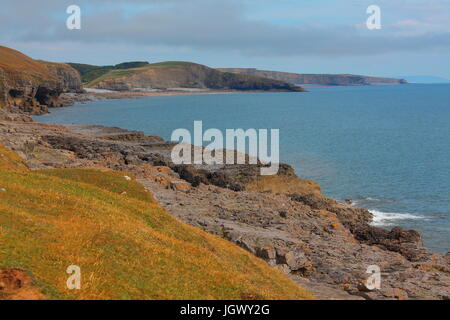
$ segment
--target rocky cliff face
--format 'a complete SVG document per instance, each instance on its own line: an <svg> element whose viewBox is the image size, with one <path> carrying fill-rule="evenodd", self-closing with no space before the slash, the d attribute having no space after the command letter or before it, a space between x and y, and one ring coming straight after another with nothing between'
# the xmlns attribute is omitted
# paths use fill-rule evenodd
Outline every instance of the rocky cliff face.
<svg viewBox="0 0 450 320"><path fill-rule="evenodd" d="M403 79L399 79L376 77L346 74L301 74L282 72L261 70L250 68L222 68L224 69L217 69L224 72L229 72L239 74L251 75L283 81L298 85L321 85L332 86L339 85L344 86L367 85L398 84L405 84L408 82Z"/></svg>
<svg viewBox="0 0 450 320"><path fill-rule="evenodd" d="M70 65L61 63L55 63L42 61L47 67L52 74L56 76L60 83L64 91L69 91L74 92L81 91L82 89L81 79L75 69L73 69Z"/></svg>
<svg viewBox="0 0 450 320"><path fill-rule="evenodd" d="M0 108L33 114L41 114L47 112L47 108L61 106L62 102L59 99L60 94L64 92L75 91L82 91L82 86L80 76L73 68L66 64L40 61L34 60L17 51L4 47L0 46Z"/></svg>
<svg viewBox="0 0 450 320"><path fill-rule="evenodd" d="M88 83L88 86L93 88L123 91L159 89L186 88L224 90L253 90L276 91L305 91L301 87L282 81L264 78L251 75L240 75L216 70L202 65L185 62L166 62L153 64L139 68L117 70L113 70Z"/></svg>

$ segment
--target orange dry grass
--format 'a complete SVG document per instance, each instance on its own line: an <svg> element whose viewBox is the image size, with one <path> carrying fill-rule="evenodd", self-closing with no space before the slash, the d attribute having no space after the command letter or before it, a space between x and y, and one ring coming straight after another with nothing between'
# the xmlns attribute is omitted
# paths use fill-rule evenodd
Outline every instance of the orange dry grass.
<svg viewBox="0 0 450 320"><path fill-rule="evenodd" d="M0 268L20 268L29 272L44 295L50 299L240 299L251 296L266 299L304 299L312 297L292 282L288 278L257 258L231 243L179 222L156 203L141 185L133 180L127 181L121 172L74 169L62 169L37 172L5 170L0 170L0 184L8 191L0 193ZM67 290L66 285L66 268L71 265L79 265L82 273L82 290Z"/></svg>
<svg viewBox="0 0 450 320"><path fill-rule="evenodd" d="M19 156L14 152L0 145L0 170L28 170L28 169ZM1 186L1 181L0 183L0 188Z"/></svg>
<svg viewBox="0 0 450 320"><path fill-rule="evenodd" d="M301 179L297 177L293 176L284 176L274 175L272 176L261 176L255 181L247 184L246 187L247 190L262 192L265 191L270 191L274 193L285 194L299 194L299 195L315 193L317 194L321 194L321 189L318 183L312 181Z"/></svg>
<svg viewBox="0 0 450 320"><path fill-rule="evenodd" d="M49 72L48 68L44 64L29 57L15 50L2 46L0 46L0 68L1 68L8 72L16 73L20 73L23 75L27 75L43 79L47 79L49 78L54 79L54 76Z"/></svg>

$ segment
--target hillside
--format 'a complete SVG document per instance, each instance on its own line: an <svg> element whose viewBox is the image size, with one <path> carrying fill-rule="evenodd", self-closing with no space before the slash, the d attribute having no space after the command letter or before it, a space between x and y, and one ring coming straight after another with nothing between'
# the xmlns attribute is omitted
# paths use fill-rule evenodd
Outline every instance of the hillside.
<svg viewBox="0 0 450 320"><path fill-rule="evenodd" d="M304 91L302 88L283 81L264 78L251 75L239 75L227 72L222 72L203 65L188 62L170 61L168 62L156 63L143 66L136 68L128 68L128 66L134 66L125 64L122 68L109 69L109 67L85 68L75 64L70 64L78 70L87 82L86 86L91 88L121 91L127 91L138 90L145 91L158 89L163 90L176 88L189 89L235 90L291 91Z"/></svg>
<svg viewBox="0 0 450 320"><path fill-rule="evenodd" d="M264 262L231 243L180 222L156 203L142 185L133 180L125 179L124 173L114 171L79 169L62 169L29 171L16 154L0 146L0 258L0 299L300 299L311 298L306 292ZM81 267L82 281L82 290L67 290L66 285L66 270L71 264Z"/></svg>
<svg viewBox="0 0 450 320"><path fill-rule="evenodd" d="M408 82L403 79L399 79L376 77L346 74L300 74L284 72L260 70L251 68L223 68L218 70L225 72L231 72L236 74L257 76L291 83L297 85L312 85L341 86L370 85L393 84L405 84Z"/></svg>
<svg viewBox="0 0 450 320"><path fill-rule="evenodd" d="M84 64L73 63L69 63L70 67L71 66L79 72L83 83L88 83L105 74L113 70L137 68L145 66L149 64L148 62L141 62L135 61L137 62L127 62L119 64L112 66L99 66Z"/></svg>
<svg viewBox="0 0 450 320"><path fill-rule="evenodd" d="M48 62L35 60L15 50L6 47L0 46L0 108L11 108L32 113L44 113L48 106L60 106L61 102L58 99L61 93L68 91L79 91L82 89L81 84L81 80L78 74L73 68L66 64Z"/></svg>

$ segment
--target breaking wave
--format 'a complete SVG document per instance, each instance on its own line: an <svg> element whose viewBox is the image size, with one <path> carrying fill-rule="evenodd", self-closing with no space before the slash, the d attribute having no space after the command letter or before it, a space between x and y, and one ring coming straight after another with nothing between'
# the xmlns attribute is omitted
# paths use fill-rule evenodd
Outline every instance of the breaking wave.
<svg viewBox="0 0 450 320"><path fill-rule="evenodd" d="M396 213L384 212L376 210L368 210L373 214L373 218L372 225L377 226L389 226L394 225L397 221L406 220L424 220L427 218L423 216L406 213Z"/></svg>

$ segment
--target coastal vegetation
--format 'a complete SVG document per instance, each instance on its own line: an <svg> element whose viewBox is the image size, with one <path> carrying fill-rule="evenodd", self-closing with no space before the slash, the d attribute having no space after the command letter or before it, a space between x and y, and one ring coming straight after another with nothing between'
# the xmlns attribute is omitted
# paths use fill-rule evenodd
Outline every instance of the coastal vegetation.
<svg viewBox="0 0 450 320"><path fill-rule="evenodd" d="M147 62L141 62L137 61L135 62L127 62L109 66L98 66L85 64L73 63L68 63L80 73L83 83L88 83L104 75L113 70L117 70L137 68L150 64Z"/></svg>
<svg viewBox="0 0 450 320"><path fill-rule="evenodd" d="M81 169L62 169L29 171L18 155L0 146L0 249L0 272L11 268L23 270L32 278L32 287L39 292L42 299L310 299L311 295L266 263L233 244L181 222L165 211L139 183L134 180L132 175L114 171ZM70 290L66 287L67 267L73 265L81 267L81 290ZM12 292L5 292L0 287L0 299L15 298L20 292L21 287Z"/></svg>
<svg viewBox="0 0 450 320"><path fill-rule="evenodd" d="M129 62L114 66L95 66L70 63L72 67L79 71L85 87L121 91L160 89L161 90L175 88L198 89L227 90L240 90L244 91L248 90L269 91L304 91L301 87L282 81L276 80L250 75L243 75L220 71L206 66L190 62L180 61L168 61L149 64L144 62Z"/></svg>
<svg viewBox="0 0 450 320"><path fill-rule="evenodd" d="M269 176L261 176L257 178L257 179L246 184L246 189L248 190L260 192L267 192L290 195L291 194L305 195L310 194L314 194L318 196L322 196L322 191L319 184L313 181L298 178L297 176L291 175L293 176L285 175L284 176L278 175L273 175Z"/></svg>

